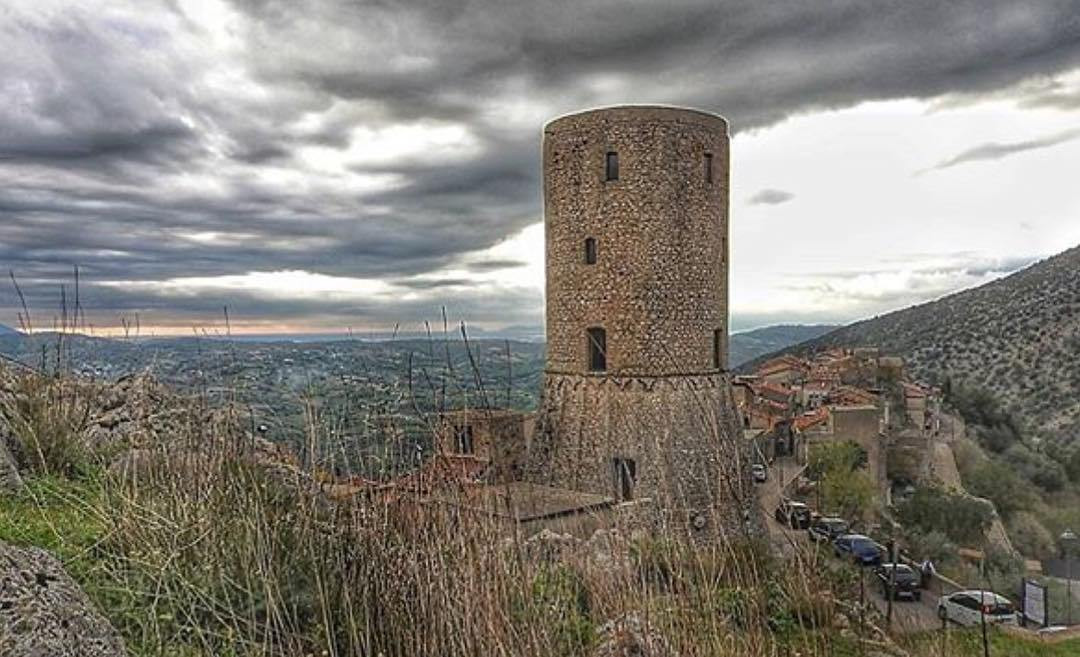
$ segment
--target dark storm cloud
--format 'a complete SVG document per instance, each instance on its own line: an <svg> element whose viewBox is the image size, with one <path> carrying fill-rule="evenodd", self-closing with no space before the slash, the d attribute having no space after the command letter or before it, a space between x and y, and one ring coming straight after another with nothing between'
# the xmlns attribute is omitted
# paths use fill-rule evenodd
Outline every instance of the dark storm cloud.
<svg viewBox="0 0 1080 657"><path fill-rule="evenodd" d="M776 205L785 203L793 199L795 195L793 193L782 190L772 189L763 189L752 196L747 202L750 205Z"/></svg>
<svg viewBox="0 0 1080 657"><path fill-rule="evenodd" d="M462 255L492 246L540 218L539 135L543 119L585 106L626 102L689 104L725 114L735 130L765 126L798 112L880 99L997 91L1033 75L1048 76L1080 66L1080 18L1072 0L1022 4L968 0L946 3L688 1L629 3L613 0L576 3L431 0L427 2L236 0L234 14L200 22L182 15L176 3L148 0L114 11L43 2L17 3L0 17L0 181L0 266L18 272L30 293L48 299L79 262L88 281L159 281L171 278L288 270L399 281L462 265ZM468 148L443 150L425 145L398 157L356 151L356 128L377 134L396 125L424 131L460 127ZM91 294L101 309L166 308L155 304L153 287L134 300L111 286ZM250 311L268 317L294 317L282 303L251 297ZM533 305L502 309L507 316L535 314L536 298L507 297L499 303ZM479 308L483 294L443 285L448 301L467 298ZM1067 92L1050 88L1036 102L1065 104ZM395 315L395 304L384 303L360 311ZM474 272L503 268L497 263L464 264ZM216 312L192 302L183 312ZM328 304L310 299L305 313Z"/></svg>

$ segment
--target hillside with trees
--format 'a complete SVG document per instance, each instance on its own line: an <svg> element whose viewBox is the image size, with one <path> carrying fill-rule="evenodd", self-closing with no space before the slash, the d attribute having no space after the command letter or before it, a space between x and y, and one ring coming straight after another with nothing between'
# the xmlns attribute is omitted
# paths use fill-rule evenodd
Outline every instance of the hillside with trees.
<svg viewBox="0 0 1080 657"><path fill-rule="evenodd" d="M829 347L876 346L886 353L903 356L913 378L942 386L948 380L968 388L983 390L1000 402L1016 424L1038 440L1065 447L1080 444L1080 402L1076 399L1080 384L1080 247L1076 247L994 282L913 307L855 323L793 347L789 351L810 352Z"/></svg>

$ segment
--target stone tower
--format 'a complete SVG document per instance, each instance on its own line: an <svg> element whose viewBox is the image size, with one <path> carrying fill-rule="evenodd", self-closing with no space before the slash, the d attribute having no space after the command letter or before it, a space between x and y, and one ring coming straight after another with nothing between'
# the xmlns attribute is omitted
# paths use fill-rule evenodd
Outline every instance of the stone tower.
<svg viewBox="0 0 1080 657"><path fill-rule="evenodd" d="M683 518L699 531L748 502L741 432L727 371L729 142L727 121L718 116L694 110L649 106L624 106L587 111L555 119L544 128L543 153L547 272L546 289L547 354L540 430L531 449L531 476L539 482L575 490L606 493L621 501L646 500L667 519Z"/></svg>

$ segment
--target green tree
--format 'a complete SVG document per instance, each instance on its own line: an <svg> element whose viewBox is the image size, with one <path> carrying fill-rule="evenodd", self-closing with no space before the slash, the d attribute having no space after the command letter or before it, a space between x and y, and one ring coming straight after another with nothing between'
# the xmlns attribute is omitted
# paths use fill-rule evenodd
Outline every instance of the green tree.
<svg viewBox="0 0 1080 657"><path fill-rule="evenodd" d="M869 509L875 501L875 485L868 475L860 470L866 466L868 459L867 451L853 441L816 445L809 454L807 473L811 479L816 480L823 510L852 518L859 517Z"/></svg>

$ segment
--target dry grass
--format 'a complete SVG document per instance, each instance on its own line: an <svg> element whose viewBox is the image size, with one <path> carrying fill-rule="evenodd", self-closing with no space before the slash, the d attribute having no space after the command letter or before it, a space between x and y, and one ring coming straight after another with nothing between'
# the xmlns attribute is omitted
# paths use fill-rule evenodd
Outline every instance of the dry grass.
<svg viewBox="0 0 1080 657"><path fill-rule="evenodd" d="M254 459L235 423L223 418L219 425L179 424L169 441L153 446L127 470L105 468L116 446L100 451L79 439L93 390L58 378L25 377L16 404L5 406L4 415L38 464L27 495L2 502L0 540L39 543L55 551L122 633L133 653L141 655L591 655L607 638L625 642L632 633L604 632L604 624L631 616L645 626L650 654L711 655L840 654L847 641L815 629L829 623L836 609L818 576L777 568L761 545L718 541L697 545L674 536L626 535L602 565L583 547L559 559L543 558L524 536L476 518L408 513L407 507L361 496L347 503L331 503L320 492L312 474L299 469L270 468ZM312 424L310 441L320 440L319 427Z"/></svg>

